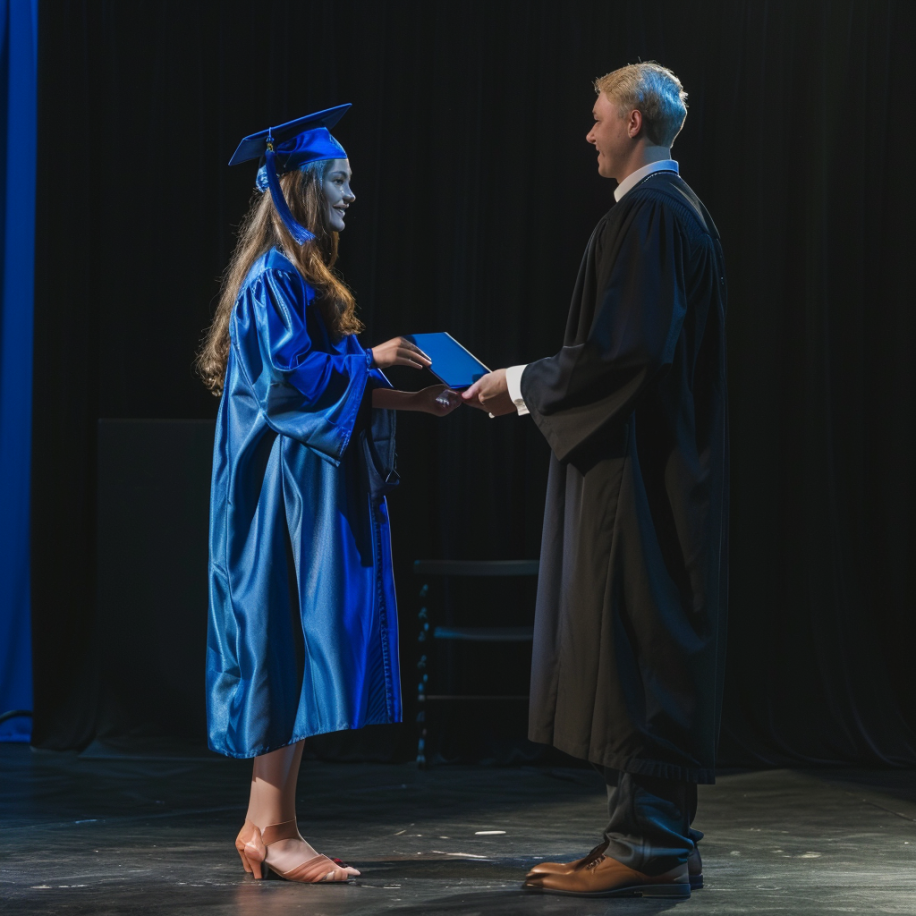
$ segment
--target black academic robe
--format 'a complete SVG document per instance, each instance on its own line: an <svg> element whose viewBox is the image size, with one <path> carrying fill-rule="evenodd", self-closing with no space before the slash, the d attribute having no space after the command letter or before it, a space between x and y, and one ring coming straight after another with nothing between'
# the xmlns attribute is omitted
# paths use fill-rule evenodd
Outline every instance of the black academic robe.
<svg viewBox="0 0 916 916"><path fill-rule="evenodd" d="M628 192L597 225L590 239L578 275L562 350L555 356L528 364L521 379L521 395L552 450L543 535L534 640L529 738L600 765L632 773L704 783L713 781L722 692L727 590L728 457L725 340L726 283L719 234L701 201L674 172L657 172Z"/></svg>

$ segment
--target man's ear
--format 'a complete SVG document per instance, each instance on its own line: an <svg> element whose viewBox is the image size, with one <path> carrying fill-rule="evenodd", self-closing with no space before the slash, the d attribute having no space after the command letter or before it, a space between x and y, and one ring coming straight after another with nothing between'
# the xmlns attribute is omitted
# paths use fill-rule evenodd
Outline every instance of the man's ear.
<svg viewBox="0 0 916 916"><path fill-rule="evenodd" d="M639 110L635 109L627 113L627 128L628 136L633 139L638 138L641 134L643 126L643 118L642 114Z"/></svg>

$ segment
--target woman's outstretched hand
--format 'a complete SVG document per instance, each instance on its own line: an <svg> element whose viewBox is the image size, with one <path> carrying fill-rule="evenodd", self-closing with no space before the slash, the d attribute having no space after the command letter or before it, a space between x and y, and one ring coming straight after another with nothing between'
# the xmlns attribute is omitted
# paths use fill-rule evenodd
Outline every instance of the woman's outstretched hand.
<svg viewBox="0 0 916 916"><path fill-rule="evenodd" d="M402 365L414 368L428 368L431 364L430 358L414 344L402 337L397 337L372 348L373 365L381 370L396 365Z"/></svg>
<svg viewBox="0 0 916 916"><path fill-rule="evenodd" d="M434 385L415 393L419 410L441 417L449 414L462 405L463 401L458 393L444 385Z"/></svg>

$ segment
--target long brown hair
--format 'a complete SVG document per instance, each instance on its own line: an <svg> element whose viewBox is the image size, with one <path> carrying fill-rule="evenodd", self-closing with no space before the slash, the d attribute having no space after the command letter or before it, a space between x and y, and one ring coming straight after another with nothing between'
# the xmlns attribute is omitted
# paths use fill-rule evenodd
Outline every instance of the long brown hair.
<svg viewBox="0 0 916 916"><path fill-rule="evenodd" d="M302 171L292 171L279 176L281 188L295 219L314 233L316 238L301 246L296 243L278 215L268 191L256 194L239 229L237 246L222 279L221 295L213 320L196 359L196 368L206 385L216 397L222 394L230 346L229 326L232 310L242 284L255 261L273 247L279 248L317 293L316 301L331 335L338 339L346 335L359 333L364 327L356 315L356 304L352 293L333 270L338 254L338 234L330 228L322 184L331 159L316 163Z"/></svg>

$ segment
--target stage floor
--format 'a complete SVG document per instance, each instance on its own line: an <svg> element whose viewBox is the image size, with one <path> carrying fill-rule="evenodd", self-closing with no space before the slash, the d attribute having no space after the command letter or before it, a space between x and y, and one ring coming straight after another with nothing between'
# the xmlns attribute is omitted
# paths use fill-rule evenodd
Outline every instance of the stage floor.
<svg viewBox="0 0 916 916"><path fill-rule="evenodd" d="M410 765L305 763L300 781L299 810L301 831L321 850L356 864L364 874L349 886L301 886L279 881L255 882L243 874L232 840L241 824L250 763L225 760L124 760L33 753L22 745L0 745L0 909L5 914L250 914L254 916L306 913L316 916L387 914L501 914L651 914L673 909L726 916L741 914L916 914L916 781L912 772L831 770L747 772L723 775L716 787L701 787L697 827L708 834L702 845L706 887L678 904L657 900L585 900L525 893L519 888L526 870L540 858L565 859L579 856L598 841L605 811L603 784L587 770L444 767L421 773Z"/></svg>

